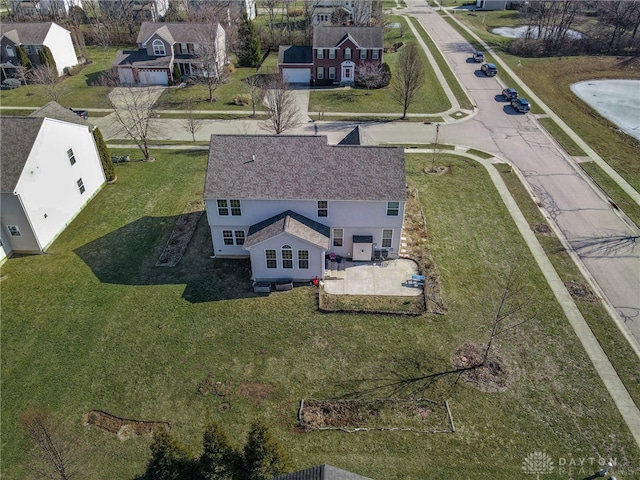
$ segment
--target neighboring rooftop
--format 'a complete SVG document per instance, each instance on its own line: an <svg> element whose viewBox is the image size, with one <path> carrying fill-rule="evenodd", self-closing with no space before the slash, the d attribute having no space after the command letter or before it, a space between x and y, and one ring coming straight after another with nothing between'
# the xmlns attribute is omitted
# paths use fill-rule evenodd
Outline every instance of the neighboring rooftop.
<svg viewBox="0 0 640 480"><path fill-rule="evenodd" d="M368 477L366 477L325 464L285 475L274 477L270 480L373 480Z"/></svg>
<svg viewBox="0 0 640 480"><path fill-rule="evenodd" d="M35 45L42 45L53 23L53 22L12 23L11 23L3 22L0 25L0 37L5 35L15 43Z"/></svg>
<svg viewBox="0 0 640 480"><path fill-rule="evenodd" d="M278 64L313 64L313 51L311 46L298 46L284 45L279 47L278 60Z"/></svg>
<svg viewBox="0 0 640 480"><path fill-rule="evenodd" d="M42 118L46 117L89 127L91 126L89 122L83 119L71 110L62 106L55 101L51 101L39 109L31 113L28 117L33 117Z"/></svg>
<svg viewBox="0 0 640 480"><path fill-rule="evenodd" d="M157 31L160 36L172 44L176 42L191 43L202 43L203 39L213 39L215 31L220 27L220 23L200 23L178 22L171 23L151 22L142 22L137 39L137 44L143 44Z"/></svg>
<svg viewBox="0 0 640 480"><path fill-rule="evenodd" d="M138 50L119 50L116 54L112 66L136 65L138 67L146 67L169 68L171 64L171 56L149 56L144 48Z"/></svg>
<svg viewBox="0 0 640 480"><path fill-rule="evenodd" d="M204 192L204 198L265 199L308 199L386 201L404 201L406 197L406 186L404 152L402 147L356 146L328 145L326 136L224 135L212 135Z"/></svg>

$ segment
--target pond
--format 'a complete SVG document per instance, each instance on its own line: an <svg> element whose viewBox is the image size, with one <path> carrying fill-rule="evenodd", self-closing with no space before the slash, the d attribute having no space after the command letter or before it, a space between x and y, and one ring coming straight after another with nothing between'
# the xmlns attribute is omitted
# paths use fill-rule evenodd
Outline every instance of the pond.
<svg viewBox="0 0 640 480"><path fill-rule="evenodd" d="M590 80L571 85L571 90L582 100L594 109L601 115L617 125L622 131L640 140L640 80Z"/></svg>
<svg viewBox="0 0 640 480"><path fill-rule="evenodd" d="M527 25L523 25L516 27L498 27L491 30L492 33L505 37L512 38L520 38L524 37L530 27L533 38L538 37L539 27L531 27ZM584 34L574 30L568 30L566 35L570 38L575 39L587 38Z"/></svg>

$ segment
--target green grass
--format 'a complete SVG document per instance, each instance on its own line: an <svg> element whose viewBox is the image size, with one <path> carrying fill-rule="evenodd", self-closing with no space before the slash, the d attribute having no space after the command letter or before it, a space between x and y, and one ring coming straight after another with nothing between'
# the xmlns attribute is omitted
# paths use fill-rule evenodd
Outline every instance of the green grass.
<svg viewBox="0 0 640 480"><path fill-rule="evenodd" d="M2 478L23 479L27 447L16 417L30 405L47 406L88 450L82 460L87 466L86 479L131 479L144 471L150 440L146 438L124 440L81 424L83 413L95 407L121 417L171 422L173 433L196 452L205 422L214 417L240 446L253 419L262 418L284 445L296 470L327 462L374 479L520 479L524 457L535 451L544 451L557 461L558 457L617 457L616 476L621 480L637 478L640 453L526 248L483 168L444 153L441 161L454 166L450 175L430 176L421 173L430 156L407 155L407 183L418 188L429 233L429 247L438 268L449 311L446 315L410 317L375 315L322 314L317 311L317 290L309 286L261 297L251 292L248 261L212 259L209 230L203 217L183 261L174 269L153 267L186 203L201 197L207 152L154 151L155 163L132 162L116 165L117 184L105 187L51 247L47 255L14 258L3 264L1 288ZM519 264L525 274L526 293L538 315L498 340L497 345L514 380L510 389L500 394L482 393L464 384L442 380L430 386L415 382L412 392L438 402L448 398L457 428L456 434L419 434L407 432L301 432L295 428L299 399L347 397L364 388L377 388L368 398L388 396L385 386L397 374L412 378L450 368L451 353L464 342L487 340L486 300L500 293L499 282L509 264ZM197 388L209 376L231 386L228 397L202 396ZM259 382L273 388L265 400L243 397L237 388L242 381Z"/></svg>
<svg viewBox="0 0 640 480"><path fill-rule="evenodd" d="M640 407L640 362L604 307L600 302L593 302L577 299L576 304L617 372L636 405ZM579 270L556 236L537 236L539 240L555 269L565 283L573 281L581 283L585 283ZM498 170L502 172L502 177L521 210L530 224L548 224L516 175L512 173L505 173L503 168L496 166Z"/></svg>

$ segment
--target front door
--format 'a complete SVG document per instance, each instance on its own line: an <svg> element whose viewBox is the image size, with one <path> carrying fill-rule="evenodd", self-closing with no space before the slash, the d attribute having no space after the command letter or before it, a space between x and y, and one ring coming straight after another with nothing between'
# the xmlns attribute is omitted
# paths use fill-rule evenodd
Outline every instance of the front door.
<svg viewBox="0 0 640 480"><path fill-rule="evenodd" d="M350 61L348 62L344 62L341 67L341 85L350 85L354 84L354 78L355 64Z"/></svg>

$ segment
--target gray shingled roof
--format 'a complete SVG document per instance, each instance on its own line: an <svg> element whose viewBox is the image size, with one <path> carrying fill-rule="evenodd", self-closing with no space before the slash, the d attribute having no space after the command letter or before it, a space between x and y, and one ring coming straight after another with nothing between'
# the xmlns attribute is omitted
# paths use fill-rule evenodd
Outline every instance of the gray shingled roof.
<svg viewBox="0 0 640 480"><path fill-rule="evenodd" d="M53 23L53 22L14 23L6 23L4 22L0 24L0 36L6 34L15 30L21 44L34 45L42 45ZM15 42L15 34L11 34L10 38Z"/></svg>
<svg viewBox="0 0 640 480"><path fill-rule="evenodd" d="M0 191L5 192L13 193L43 122L45 118L27 117L0 117Z"/></svg>
<svg viewBox="0 0 640 480"><path fill-rule="evenodd" d="M313 51L311 46L293 46L287 45L279 47L278 60L278 64L313 64Z"/></svg>
<svg viewBox="0 0 640 480"><path fill-rule="evenodd" d="M147 41L152 34L161 28L164 31L159 34L171 42L196 43L200 43L203 38L212 38L211 32L219 28L219 24L203 23L176 22L170 23L148 22L142 22L137 40L137 44L141 44ZM172 37L173 41L167 37L167 33Z"/></svg>
<svg viewBox="0 0 640 480"><path fill-rule="evenodd" d="M251 226L244 244L245 249L281 234L286 233L307 241L325 250L329 250L329 241L330 231L329 227L290 210L288 210Z"/></svg>
<svg viewBox="0 0 640 480"><path fill-rule="evenodd" d="M112 66L117 67L117 66L134 65L137 67L158 68L169 68L171 65L171 56L149 56L144 48L139 50L131 51L123 51L121 50L116 53Z"/></svg>
<svg viewBox="0 0 640 480"><path fill-rule="evenodd" d="M340 44L347 35L350 35L361 48L383 48L383 33L381 27L343 26L315 26L313 32L313 48L332 48Z"/></svg>
<svg viewBox="0 0 640 480"><path fill-rule="evenodd" d="M326 136L219 135L212 135L204 192L205 199L225 198L248 199L312 199L345 200L402 201L406 199L406 187L404 153L403 147L353 146L328 145Z"/></svg>
<svg viewBox="0 0 640 480"><path fill-rule="evenodd" d="M321 465L318 466L292 473L274 477L270 480L372 480L372 479L328 465Z"/></svg>
<svg viewBox="0 0 640 480"><path fill-rule="evenodd" d="M337 145L376 145L372 138L361 129L360 126L356 126L353 130L346 135Z"/></svg>
<svg viewBox="0 0 640 480"><path fill-rule="evenodd" d="M83 119L70 110L53 101L51 101L44 106L30 114L29 116L42 118L46 117L89 127L91 126L89 122Z"/></svg>

